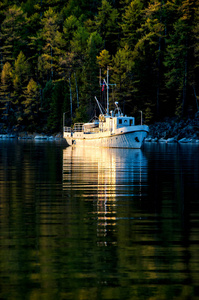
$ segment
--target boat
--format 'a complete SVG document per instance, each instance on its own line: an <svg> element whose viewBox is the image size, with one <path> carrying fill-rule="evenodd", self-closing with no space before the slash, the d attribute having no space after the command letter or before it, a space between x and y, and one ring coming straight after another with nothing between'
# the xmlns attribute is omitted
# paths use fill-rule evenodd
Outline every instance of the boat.
<svg viewBox="0 0 199 300"><path fill-rule="evenodd" d="M109 101L108 92L109 88L108 77L108 71L107 74L107 81L104 81L107 87L107 107L105 113L96 97L95 98L100 110L100 114L98 118L94 118L93 122L83 123L75 123L73 127L69 127L63 126L63 137L66 141L69 146L75 145L76 146L98 147L115 148L133 148L138 149L142 147L144 140L148 135L149 131L149 127L142 124L142 113L141 116L141 125L135 125L135 118L130 116L124 115L121 110L117 102L115 102L115 110L109 112Z"/></svg>

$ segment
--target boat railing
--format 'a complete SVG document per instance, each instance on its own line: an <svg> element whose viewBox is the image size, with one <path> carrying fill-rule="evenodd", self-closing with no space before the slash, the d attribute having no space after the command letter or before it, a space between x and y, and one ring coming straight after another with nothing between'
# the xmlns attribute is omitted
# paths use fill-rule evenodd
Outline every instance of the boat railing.
<svg viewBox="0 0 199 300"><path fill-rule="evenodd" d="M71 127L68 127L64 126L64 132L66 132L71 133L72 131Z"/></svg>
<svg viewBox="0 0 199 300"><path fill-rule="evenodd" d="M84 123L75 123L73 128L69 127L64 126L66 127L64 127L64 132L70 133L75 132L81 132L90 133L94 133L99 131L99 127L97 127L89 128L84 126Z"/></svg>
<svg viewBox="0 0 199 300"><path fill-rule="evenodd" d="M82 132L84 129L84 124L82 123L75 123L74 125L73 132Z"/></svg>

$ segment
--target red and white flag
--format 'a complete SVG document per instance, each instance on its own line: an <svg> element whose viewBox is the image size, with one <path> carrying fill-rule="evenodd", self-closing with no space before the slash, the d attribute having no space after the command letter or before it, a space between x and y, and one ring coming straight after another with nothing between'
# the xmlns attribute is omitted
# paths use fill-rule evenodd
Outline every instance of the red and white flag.
<svg viewBox="0 0 199 300"><path fill-rule="evenodd" d="M105 80L103 80L102 89L102 91L104 91L105 85Z"/></svg>

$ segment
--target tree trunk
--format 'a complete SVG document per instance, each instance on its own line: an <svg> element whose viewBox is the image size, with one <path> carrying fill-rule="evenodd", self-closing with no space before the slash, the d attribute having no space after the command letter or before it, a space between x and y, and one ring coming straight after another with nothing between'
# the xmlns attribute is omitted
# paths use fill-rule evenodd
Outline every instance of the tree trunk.
<svg viewBox="0 0 199 300"><path fill-rule="evenodd" d="M186 102L187 86L187 71L188 65L187 56L187 52L185 58L184 73L183 87L183 91L182 106L182 116L186 115L185 114Z"/></svg>
<svg viewBox="0 0 199 300"><path fill-rule="evenodd" d="M70 104L71 118L71 125L72 123L72 96L71 83L71 74L69 77L69 82L70 96Z"/></svg>

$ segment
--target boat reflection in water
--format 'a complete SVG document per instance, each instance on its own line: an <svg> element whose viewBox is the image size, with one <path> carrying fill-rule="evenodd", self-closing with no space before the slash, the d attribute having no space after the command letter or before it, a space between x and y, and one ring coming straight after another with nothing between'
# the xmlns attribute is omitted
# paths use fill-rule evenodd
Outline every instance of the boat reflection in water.
<svg viewBox="0 0 199 300"><path fill-rule="evenodd" d="M71 198L74 202L74 189L76 192L76 197L82 197L86 201L92 201L93 205L93 210L91 213L96 220L97 218L97 237L104 237L98 241L98 245L110 243L114 244L116 239L106 239L107 233L115 230L114 226L116 225L118 220L129 218L129 207L131 201L135 198L140 200L143 192L142 188L147 180L147 160L141 149L122 149L94 148L78 147L67 147L63 153L63 186L65 190L71 189Z"/></svg>
<svg viewBox="0 0 199 300"><path fill-rule="evenodd" d="M67 199L68 232L72 232L71 239L75 246L73 250L80 253L81 259L85 264L79 271L81 276L86 277L89 283L89 278L96 278L95 282L91 281L91 286L97 287L95 297L92 289L86 289L87 299L171 299L197 299L193 296L198 297L198 247L198 224L197 220L198 216L198 176L197 151L191 147L190 152L184 152L176 145L168 145L164 147L156 145L155 149L147 147L142 150L128 149L118 149L69 147L63 151L63 185L64 199Z"/></svg>

